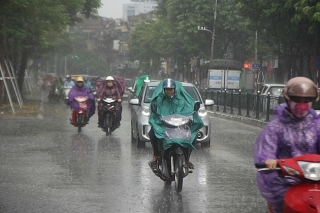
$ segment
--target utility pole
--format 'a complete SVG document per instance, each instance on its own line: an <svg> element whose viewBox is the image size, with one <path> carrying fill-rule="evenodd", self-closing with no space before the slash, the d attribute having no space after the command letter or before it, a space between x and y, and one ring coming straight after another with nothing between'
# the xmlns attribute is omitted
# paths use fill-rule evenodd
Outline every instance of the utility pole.
<svg viewBox="0 0 320 213"><path fill-rule="evenodd" d="M214 44L215 34L216 18L216 12L217 4L217 0L215 0L215 5L214 14L213 29L212 34L211 49L210 60L213 60L213 56Z"/></svg>

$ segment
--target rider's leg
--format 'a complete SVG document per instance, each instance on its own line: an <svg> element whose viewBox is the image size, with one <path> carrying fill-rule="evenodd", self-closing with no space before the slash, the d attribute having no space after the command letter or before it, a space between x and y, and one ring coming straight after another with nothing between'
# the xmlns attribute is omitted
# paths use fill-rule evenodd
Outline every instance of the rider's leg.
<svg viewBox="0 0 320 213"><path fill-rule="evenodd" d="M103 127L103 121L102 108L102 104L99 103L98 106L98 127Z"/></svg>
<svg viewBox="0 0 320 213"><path fill-rule="evenodd" d="M151 128L149 132L149 136L151 144L153 148L153 153L154 151L153 157L151 162L149 162L152 168L156 167L157 160L160 158L160 153L159 151L157 141L158 143L158 139L155 135L153 128L151 126Z"/></svg>
<svg viewBox="0 0 320 213"><path fill-rule="evenodd" d="M192 149L189 149L189 167L190 169L194 169L194 165L193 164L190 160L190 156L191 156ZM194 141L192 143L193 146L195 146L195 143L196 139L194 139Z"/></svg>

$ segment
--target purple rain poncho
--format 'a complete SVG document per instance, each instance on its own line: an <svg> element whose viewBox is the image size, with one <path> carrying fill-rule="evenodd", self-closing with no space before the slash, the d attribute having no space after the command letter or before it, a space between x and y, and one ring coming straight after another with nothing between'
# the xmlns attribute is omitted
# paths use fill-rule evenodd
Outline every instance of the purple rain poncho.
<svg viewBox="0 0 320 213"><path fill-rule="evenodd" d="M116 78L115 79L113 87L109 88L106 84L106 80L99 78L96 82L96 93L97 98L102 99L108 97L110 97L116 99L122 99L123 90L123 86L118 82ZM116 106L116 116L119 117L120 117L121 113L121 103L118 103ZM100 102L98 105L98 115L101 116L103 111L102 110L102 106L103 106Z"/></svg>
<svg viewBox="0 0 320 213"><path fill-rule="evenodd" d="M91 93L90 92L88 88L84 86L80 87L79 87L76 85L74 85L71 89L68 95L69 101L69 105L70 105L72 109L77 110L75 111L79 110L79 104L75 99L75 97L80 96L88 96L88 98L87 107L89 115L89 119L94 113L95 115L95 102L93 94Z"/></svg>
<svg viewBox="0 0 320 213"><path fill-rule="evenodd" d="M284 103L276 107L275 111L275 115L271 122L265 126L258 137L254 147L254 163L263 163L268 159L277 159L290 158L306 154L316 153L320 153L320 121L319 117L313 109L307 117L302 120L298 120L288 111L287 104ZM273 207L275 213L282 212L283 199L285 194L289 187L299 182L292 177L286 177L275 171L261 171L257 173L257 183L262 195Z"/></svg>
<svg viewBox="0 0 320 213"><path fill-rule="evenodd" d="M98 78L96 81L95 87L96 93L98 98L109 97L114 97L118 99L121 99L124 92L125 92L126 86L126 81L123 77L117 76L112 76L114 79L114 87L113 85L112 89L106 88L107 87L105 78ZM110 91L107 93L111 93L113 95L107 94L107 96L106 97L104 93L107 91L106 90L112 90L112 92Z"/></svg>

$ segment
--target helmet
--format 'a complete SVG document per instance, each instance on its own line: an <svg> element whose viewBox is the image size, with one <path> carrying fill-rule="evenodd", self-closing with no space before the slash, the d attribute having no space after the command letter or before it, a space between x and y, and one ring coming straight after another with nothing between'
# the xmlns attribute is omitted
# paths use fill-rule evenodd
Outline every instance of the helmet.
<svg viewBox="0 0 320 213"><path fill-rule="evenodd" d="M72 77L70 75L66 75L67 80L68 79Z"/></svg>
<svg viewBox="0 0 320 213"><path fill-rule="evenodd" d="M150 82L150 79L148 75L144 80L144 82Z"/></svg>
<svg viewBox="0 0 320 213"><path fill-rule="evenodd" d="M318 93L318 89L316 85L315 85L313 81L305 77L296 77L291 79L287 82L287 83L283 91L283 93L284 97L288 100L290 100L290 97L305 97L314 98L315 101L319 100L318 99L319 94Z"/></svg>
<svg viewBox="0 0 320 213"><path fill-rule="evenodd" d="M83 80L84 82L83 77L79 76L80 77L77 77L76 81L79 82L83 82Z"/></svg>
<svg viewBox="0 0 320 213"><path fill-rule="evenodd" d="M114 78L111 76L107 76L106 79L106 81L114 81Z"/></svg>
<svg viewBox="0 0 320 213"><path fill-rule="evenodd" d="M175 81L172 79L165 79L163 83L163 89L170 88L175 88L176 86Z"/></svg>

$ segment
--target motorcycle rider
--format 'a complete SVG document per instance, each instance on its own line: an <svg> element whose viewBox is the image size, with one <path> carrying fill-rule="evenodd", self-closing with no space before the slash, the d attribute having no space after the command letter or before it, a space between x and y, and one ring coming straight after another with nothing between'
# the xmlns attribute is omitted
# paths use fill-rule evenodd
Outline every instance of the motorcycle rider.
<svg viewBox="0 0 320 213"><path fill-rule="evenodd" d="M289 80L284 88L283 93L286 102L279 105L275 108L275 115L272 120L262 130L256 141L254 148L254 163L265 163L268 168L272 169L277 166L277 159L290 158L306 154L320 153L320 119L316 112L311 108L314 102L319 99L318 88L310 79L303 77L296 77ZM286 191L293 185L299 182L292 177L288 178L272 170L257 173L257 183L262 195L267 201L275 213L281 213L283 208L283 201Z"/></svg>
<svg viewBox="0 0 320 213"><path fill-rule="evenodd" d="M86 86L84 86L83 78L80 75L76 80L76 85L73 86L70 91L68 95L69 99L69 104L72 109L73 109L72 112L73 113L77 112L79 109L79 103L74 99L78 96L87 96L88 98L87 105L88 121L91 116L95 114L95 108L96 110L94 97L93 95ZM72 124L72 119L70 119L70 123Z"/></svg>
<svg viewBox="0 0 320 213"><path fill-rule="evenodd" d="M152 99L150 106L154 103L157 107L157 112L160 112L161 115L168 115L177 114L186 115L186 106L191 106L192 110L195 102L190 95L186 92L181 83L177 81L177 82L172 79L166 79L158 84L162 85L162 90L160 94L156 97L154 97L155 93L151 99ZM159 128L161 128L162 124L155 120L156 115L152 110L148 110L150 111L149 122L151 128L149 132L149 136L154 153L152 160L148 163L153 170L157 167L157 162L160 158L160 152L158 148L158 140L157 133L159 136ZM193 122L198 126L194 131L200 129L203 125L202 119L198 118L198 120ZM189 168L194 170L194 165L189 161ZM190 115L190 109L188 109L188 115ZM176 88L178 83L179 87ZM191 155L191 148L190 153Z"/></svg>
<svg viewBox="0 0 320 213"><path fill-rule="evenodd" d="M106 97L111 97L115 99L117 99L118 103L115 110L116 113L115 128L117 128L120 126L121 116L121 101L122 101L121 97L121 92L115 83L115 79L111 76L107 76L105 80L106 80L106 85L103 89L102 87L102 91L97 94L98 108L98 127L102 127L103 125L103 109L102 111L103 104L98 102L101 102L101 99L108 98Z"/></svg>
<svg viewBox="0 0 320 213"><path fill-rule="evenodd" d="M74 86L75 85L74 82L74 80L73 82L70 75L66 75L66 80L64 82L64 86Z"/></svg>
<svg viewBox="0 0 320 213"><path fill-rule="evenodd" d="M89 81L87 77L84 77L84 84L91 92L93 90L93 86L91 82L92 81Z"/></svg>
<svg viewBox="0 0 320 213"><path fill-rule="evenodd" d="M143 75L139 77L136 80L134 85L135 85L133 89L134 91L135 96L138 97L142 88L144 83L149 82L150 82L150 77L147 75Z"/></svg>

